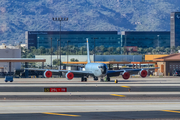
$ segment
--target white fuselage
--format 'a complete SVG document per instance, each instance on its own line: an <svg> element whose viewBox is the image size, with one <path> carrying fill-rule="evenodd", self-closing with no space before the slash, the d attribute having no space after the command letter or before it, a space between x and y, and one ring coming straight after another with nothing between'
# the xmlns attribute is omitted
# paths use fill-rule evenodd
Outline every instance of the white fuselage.
<svg viewBox="0 0 180 120"><path fill-rule="evenodd" d="M98 77L102 77L106 76L108 69L106 64L102 63L89 63L85 65L85 70L88 71L92 71L94 75L94 76Z"/></svg>

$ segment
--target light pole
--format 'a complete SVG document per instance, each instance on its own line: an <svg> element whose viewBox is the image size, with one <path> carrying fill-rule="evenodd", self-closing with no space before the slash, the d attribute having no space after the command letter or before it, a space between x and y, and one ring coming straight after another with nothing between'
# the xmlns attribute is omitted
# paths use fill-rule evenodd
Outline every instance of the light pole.
<svg viewBox="0 0 180 120"><path fill-rule="evenodd" d="M68 54L69 52L68 47L68 43L69 41L67 39L67 53L66 51L67 55L67 64L68 62Z"/></svg>
<svg viewBox="0 0 180 120"><path fill-rule="evenodd" d="M157 35L158 39L158 48L159 46L159 35Z"/></svg>
<svg viewBox="0 0 180 120"><path fill-rule="evenodd" d="M57 62L58 60L58 42L59 40L57 38Z"/></svg>
<svg viewBox="0 0 180 120"><path fill-rule="evenodd" d="M95 39L96 39L98 38L94 38L94 63L95 61Z"/></svg>
<svg viewBox="0 0 180 120"><path fill-rule="evenodd" d="M52 37L51 39L51 70L52 68Z"/></svg>
<svg viewBox="0 0 180 120"><path fill-rule="evenodd" d="M55 21L59 21L60 23L60 34L59 32L60 36L59 40L60 42L60 71L61 69L61 21L68 21L68 18L62 17L56 17L54 18L53 16L52 20Z"/></svg>

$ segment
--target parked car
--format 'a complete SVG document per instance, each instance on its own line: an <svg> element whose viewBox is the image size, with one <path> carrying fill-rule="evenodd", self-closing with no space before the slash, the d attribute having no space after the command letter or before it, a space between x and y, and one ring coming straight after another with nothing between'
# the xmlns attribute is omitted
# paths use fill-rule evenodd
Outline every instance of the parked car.
<svg viewBox="0 0 180 120"><path fill-rule="evenodd" d="M173 74L173 76L180 76L180 70L175 70Z"/></svg>

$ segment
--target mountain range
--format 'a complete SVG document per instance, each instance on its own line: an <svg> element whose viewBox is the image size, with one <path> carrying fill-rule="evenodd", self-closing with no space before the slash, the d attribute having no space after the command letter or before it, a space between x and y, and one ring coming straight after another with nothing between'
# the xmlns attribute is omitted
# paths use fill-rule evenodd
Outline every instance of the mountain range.
<svg viewBox="0 0 180 120"><path fill-rule="evenodd" d="M0 43L12 44L14 45L20 42L25 43L25 31L60 31L59 22L52 20L52 17L68 17L68 21L62 22L62 30L65 31L119 31L117 32L126 31L170 31L170 13L180 11L180 0L1 0L0 3Z"/></svg>

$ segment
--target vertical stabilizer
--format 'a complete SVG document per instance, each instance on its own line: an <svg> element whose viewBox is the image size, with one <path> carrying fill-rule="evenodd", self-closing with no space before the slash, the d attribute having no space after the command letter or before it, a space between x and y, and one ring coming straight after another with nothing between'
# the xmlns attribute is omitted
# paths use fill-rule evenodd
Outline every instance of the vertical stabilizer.
<svg viewBox="0 0 180 120"><path fill-rule="evenodd" d="M90 63L91 63L90 58L89 51L89 47L88 38L86 38L87 44L87 62Z"/></svg>

